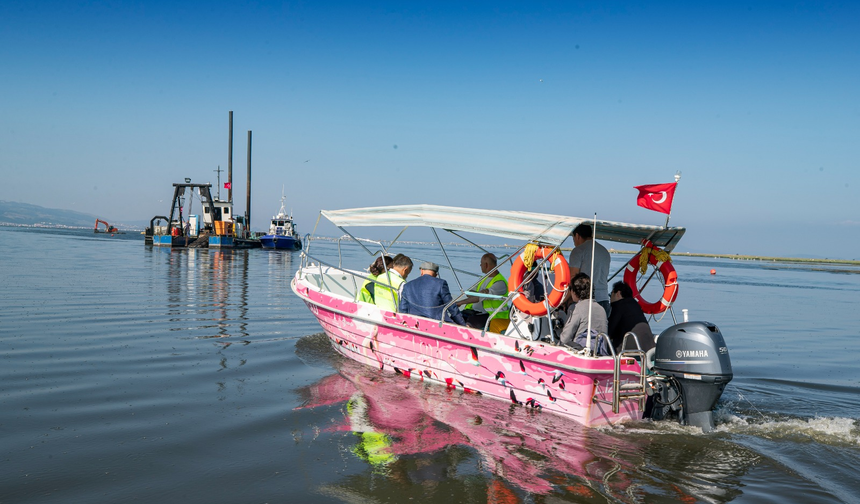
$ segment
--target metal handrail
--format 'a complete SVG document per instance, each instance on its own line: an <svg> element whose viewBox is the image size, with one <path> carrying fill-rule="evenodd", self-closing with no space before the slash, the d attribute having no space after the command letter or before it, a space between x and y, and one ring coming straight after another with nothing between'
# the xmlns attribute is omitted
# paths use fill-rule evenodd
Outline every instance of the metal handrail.
<svg viewBox="0 0 860 504"><path fill-rule="evenodd" d="M481 335L483 337L488 330L490 320L510 301L513 293L509 293L505 298L506 302L501 304L488 318ZM480 285L484 280L490 278L491 275L495 276L504 261L497 261L497 265L487 273L480 277L478 281L472 285L476 286ZM464 291L461 286L461 292L457 297L452 297L452 301L447 304L443 309L443 315L454 304L456 303L458 299L469 291ZM509 256L510 257L520 254L527 244L517 249L516 253ZM518 288L525 284L523 283Z"/></svg>
<svg viewBox="0 0 860 504"><path fill-rule="evenodd" d="M307 258L315 260L320 266L324 266L346 273L348 273L353 276L354 287L356 287L356 296L358 293L357 283L355 282L355 278L359 278L384 286L388 286L387 284L375 280L366 275L349 270L349 271L340 266L336 266L308 254ZM326 292L333 292L325 286L321 268L321 278L320 287L325 289Z"/></svg>

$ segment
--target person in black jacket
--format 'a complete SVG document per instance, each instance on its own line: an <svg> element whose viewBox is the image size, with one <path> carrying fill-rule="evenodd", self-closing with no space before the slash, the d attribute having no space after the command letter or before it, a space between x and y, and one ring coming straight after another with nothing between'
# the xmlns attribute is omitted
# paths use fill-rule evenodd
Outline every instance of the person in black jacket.
<svg viewBox="0 0 860 504"><path fill-rule="evenodd" d="M611 308L610 315L608 319L608 333L616 352L620 352L624 336L628 332L632 332L637 335L638 342L642 350L646 351L655 346L654 337L646 317L637 301L633 297L632 290L626 283L619 281L614 283L610 294ZM635 349L636 346L632 338L628 338L627 349Z"/></svg>

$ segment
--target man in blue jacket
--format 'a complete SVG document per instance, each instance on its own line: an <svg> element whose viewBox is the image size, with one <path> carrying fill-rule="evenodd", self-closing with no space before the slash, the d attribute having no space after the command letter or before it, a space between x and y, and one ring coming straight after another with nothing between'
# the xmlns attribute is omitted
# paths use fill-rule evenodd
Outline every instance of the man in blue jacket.
<svg viewBox="0 0 860 504"><path fill-rule="evenodd" d="M443 308L451 302L452 298L447 281L438 277L439 266L431 262L424 262L419 266L420 276L414 280L407 282L403 288L400 301L399 312L417 315L437 320L441 320ZM465 321L457 305L452 305L445 316L445 322L453 322L459 325L465 325Z"/></svg>

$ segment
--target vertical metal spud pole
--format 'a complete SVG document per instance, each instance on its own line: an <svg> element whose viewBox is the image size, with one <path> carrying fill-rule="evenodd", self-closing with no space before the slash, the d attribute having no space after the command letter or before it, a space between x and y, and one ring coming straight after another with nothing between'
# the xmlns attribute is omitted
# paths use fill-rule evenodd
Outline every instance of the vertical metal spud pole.
<svg viewBox="0 0 860 504"><path fill-rule="evenodd" d="M229 111L229 123L228 146L228 200L231 204L233 200L232 195L232 171L233 149L233 111Z"/></svg>
<svg viewBox="0 0 860 504"><path fill-rule="evenodd" d="M252 137L252 133L249 129L248 133L247 158L247 178L246 201L246 221L245 225L246 233L250 233L251 213L251 167Z"/></svg>

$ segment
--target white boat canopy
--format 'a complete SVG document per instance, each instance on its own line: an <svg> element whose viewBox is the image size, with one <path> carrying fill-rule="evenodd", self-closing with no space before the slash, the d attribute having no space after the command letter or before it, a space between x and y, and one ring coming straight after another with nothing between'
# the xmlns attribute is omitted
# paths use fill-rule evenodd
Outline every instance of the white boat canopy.
<svg viewBox="0 0 860 504"><path fill-rule="evenodd" d="M338 227L389 226L406 227L413 226L437 228L452 231L468 232L522 241L559 246L580 223L592 224L592 219L525 212L489 210L419 204L411 205L372 207L338 210L322 210L321 214ZM596 220L596 239L638 245L646 238L659 247L671 252L685 232L685 228L679 227L665 228L661 226L641 225Z"/></svg>

